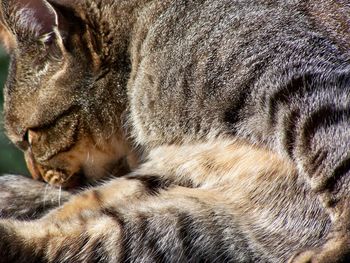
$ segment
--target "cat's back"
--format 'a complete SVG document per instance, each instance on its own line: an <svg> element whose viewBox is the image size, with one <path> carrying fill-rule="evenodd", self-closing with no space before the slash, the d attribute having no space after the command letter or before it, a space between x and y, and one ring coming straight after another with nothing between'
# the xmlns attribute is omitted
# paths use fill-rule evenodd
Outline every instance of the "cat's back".
<svg viewBox="0 0 350 263"><path fill-rule="evenodd" d="M276 82L290 74L317 66L324 67L323 62L327 64L346 64L347 59L340 47L341 43L337 39L337 35L330 35L324 29L330 22L322 19L316 15L331 9L329 1L247 1L192 1L176 0L163 5L163 9L145 23L141 18L135 31L131 53L133 69L129 83L129 96L131 103L131 113L137 139L150 144L184 141L202 137L213 137L223 133L239 133L240 117L248 113L246 106L252 103L256 106L256 96L262 98L267 91L276 88Z"/></svg>

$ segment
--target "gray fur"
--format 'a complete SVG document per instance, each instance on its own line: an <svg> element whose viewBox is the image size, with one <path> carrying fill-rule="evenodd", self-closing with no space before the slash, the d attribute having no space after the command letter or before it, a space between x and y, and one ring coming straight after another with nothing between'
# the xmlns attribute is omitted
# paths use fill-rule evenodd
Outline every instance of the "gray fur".
<svg viewBox="0 0 350 263"><path fill-rule="evenodd" d="M13 175L2 175L0 178L0 218L14 218L24 220L39 218L41 217L51 209L56 207L60 204L64 203L73 195L64 190L54 189L48 185L40 182L34 181L29 178Z"/></svg>
<svg viewBox="0 0 350 263"><path fill-rule="evenodd" d="M297 196L310 186L313 191L305 194L314 200L300 207L309 231L315 223L319 239L306 234L300 247L285 240L279 252L270 247L278 238L262 241L263 250L255 242L261 233L250 240L250 230L229 233L228 238L244 235L244 247L252 241L252 255L240 260L285 260L298 251L319 247L318 252L308 251L313 259L322 262L336 261L347 256L349 249L347 230L349 226L349 133L349 84L350 56L348 51L349 27L349 4L345 1L273 1L225 0L125 1L86 1L48 0L56 11L59 26L53 30L55 37L51 46L46 43L47 35L38 42L38 26L24 31L17 18L20 14L11 1L2 0L5 25L17 41L11 49L12 63L5 93L5 123L9 137L21 147L27 130L40 134L40 139L31 148L37 163L46 171L50 169L71 171L64 152L71 150L83 140L90 140L89 149L95 146L102 148L125 134L146 153L165 145L184 145L192 143L219 141L222 137L232 141L243 140L277 154L293 163L305 184L300 188L285 189L287 196L290 191ZM284 239L292 234L286 226L282 231ZM282 205L276 202L277 217L283 210ZM322 220L308 220L315 212ZM285 221L301 219L293 214ZM315 196L321 201L323 208L317 206ZM48 62L48 69L44 70L42 60ZM332 224L326 219L325 212L331 216ZM56 79L51 76L63 69ZM288 199L293 209L296 202ZM332 250L333 241L338 245ZM292 253L286 253L292 247Z"/></svg>

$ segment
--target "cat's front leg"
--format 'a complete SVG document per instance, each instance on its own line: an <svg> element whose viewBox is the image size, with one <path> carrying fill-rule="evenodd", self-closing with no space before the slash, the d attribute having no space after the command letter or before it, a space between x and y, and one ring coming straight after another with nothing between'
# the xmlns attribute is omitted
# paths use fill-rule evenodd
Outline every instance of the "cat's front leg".
<svg viewBox="0 0 350 263"><path fill-rule="evenodd" d="M0 262L26 263L37 262L135 262L251 262L252 252L248 250L244 242L238 237L242 234L234 226L234 216L227 212L230 208L225 197L220 195L219 191L213 192L205 190L175 187L162 191L156 195L149 193L144 195L142 199L122 200L111 203L101 204L99 208L79 210L64 219L58 210L49 216L42 219L30 222L8 221L0 221Z"/></svg>
<svg viewBox="0 0 350 263"><path fill-rule="evenodd" d="M117 244L120 237L120 233L118 233L118 225L105 208L112 207L119 203L126 205L129 202L137 201L143 197L153 193L162 187L161 184L155 184L154 178L147 176L138 178L131 175L126 179L122 178L113 180L106 184L81 193L73 197L61 207L54 210L42 218L34 221L0 220L0 262L95 262L100 262L97 257L100 255L107 257L103 251L100 251L101 242L110 242L111 246ZM107 254L115 253L114 248ZM108 259L107 262L115 262L115 260Z"/></svg>
<svg viewBox="0 0 350 263"><path fill-rule="evenodd" d="M117 245L120 238L119 227L114 220L106 216L100 215L96 212L90 212L82 213L78 213L75 217L71 216L69 219L60 221L54 217L52 220L38 220L29 222L4 220L0 222L0 263L15 263L60 262L116 262L112 260L106 260L106 253L103 251L102 244L104 242Z"/></svg>

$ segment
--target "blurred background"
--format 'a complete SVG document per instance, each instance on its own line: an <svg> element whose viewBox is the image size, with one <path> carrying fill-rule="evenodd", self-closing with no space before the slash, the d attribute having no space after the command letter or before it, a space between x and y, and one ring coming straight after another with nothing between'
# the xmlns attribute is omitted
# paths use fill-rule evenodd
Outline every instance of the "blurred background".
<svg viewBox="0 0 350 263"><path fill-rule="evenodd" d="M2 90L3 90L4 83L6 79L8 67L8 57L0 46L0 113L1 111L0 118L0 175L5 173L20 174L28 174L28 173L25 167L24 158L22 153L16 148L13 145L7 138L5 134L4 135L3 118L2 114L3 108L3 94Z"/></svg>

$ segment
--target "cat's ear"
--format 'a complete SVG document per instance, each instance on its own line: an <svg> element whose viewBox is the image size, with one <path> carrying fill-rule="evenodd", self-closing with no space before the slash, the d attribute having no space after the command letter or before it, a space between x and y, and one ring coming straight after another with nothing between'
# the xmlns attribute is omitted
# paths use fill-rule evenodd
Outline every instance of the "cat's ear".
<svg viewBox="0 0 350 263"><path fill-rule="evenodd" d="M28 41L29 38L46 41L50 41L50 38L55 37L55 34L60 34L58 30L61 17L51 4L45 0L9 0L7 1L2 1L2 5L4 20L18 41Z"/></svg>

